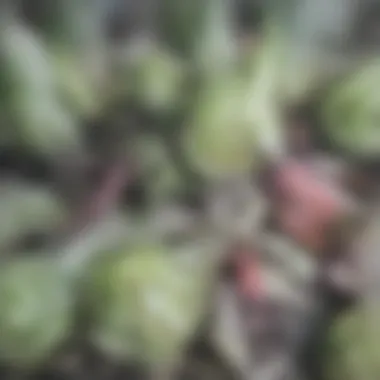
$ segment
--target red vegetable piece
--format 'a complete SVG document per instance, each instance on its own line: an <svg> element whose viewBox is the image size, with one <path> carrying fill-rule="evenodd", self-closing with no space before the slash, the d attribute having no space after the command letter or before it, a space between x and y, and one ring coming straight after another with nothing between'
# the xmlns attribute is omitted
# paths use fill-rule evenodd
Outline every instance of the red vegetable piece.
<svg viewBox="0 0 380 380"><path fill-rule="evenodd" d="M277 221L282 230L307 247L313 249L318 250L323 249L326 242L328 228L341 217L344 211L345 206L343 194L342 190L330 180L321 176L310 166L294 161L290 161L280 167L275 175L275 185L279 196L278 207L275 211Z"/></svg>
<svg viewBox="0 0 380 380"><path fill-rule="evenodd" d="M242 296L252 300L258 300L263 297L264 291L261 280L259 263L257 257L254 253L245 251L241 251L236 254L235 259L236 277L237 285L239 292Z"/></svg>

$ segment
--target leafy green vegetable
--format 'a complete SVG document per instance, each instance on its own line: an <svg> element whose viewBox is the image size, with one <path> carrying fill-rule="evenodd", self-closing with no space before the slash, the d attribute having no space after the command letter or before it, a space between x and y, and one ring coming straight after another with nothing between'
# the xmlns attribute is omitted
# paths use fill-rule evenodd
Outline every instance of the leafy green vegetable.
<svg viewBox="0 0 380 380"><path fill-rule="evenodd" d="M80 142L81 138L79 133L77 121L72 114L53 98L49 97L48 94L37 96L26 91L15 99L15 102L10 110L12 111L12 120L19 132L19 139L24 147L34 149L42 153L53 154L59 151L68 151L77 152L80 148Z"/></svg>
<svg viewBox="0 0 380 380"><path fill-rule="evenodd" d="M47 260L26 259L21 261L11 262L1 267L0 284L0 302L1 306L0 319L0 358L17 367L33 367L42 364L67 337L70 332L73 314L73 300L70 286L62 276L58 268Z"/></svg>
<svg viewBox="0 0 380 380"><path fill-rule="evenodd" d="M65 210L60 199L57 198L54 193L43 187L29 184L22 181L13 181L8 184L4 183L0 188L1 227L0 230L0 244L4 247L16 240L18 237L25 236L25 234L33 232L45 232L50 231L55 228L64 220L65 214Z"/></svg>
<svg viewBox="0 0 380 380"><path fill-rule="evenodd" d="M83 61L73 54L68 54L63 51L59 52L54 50L52 55L55 71L57 78L57 88L58 94L62 96L62 100L74 114L87 117L95 115L101 108L101 102L105 94L100 92L101 89L91 72L90 72Z"/></svg>
<svg viewBox="0 0 380 380"><path fill-rule="evenodd" d="M368 158L380 155L380 139L379 114L376 93L378 86L380 75L380 66L377 59L363 66L353 73L350 77L346 78L338 85L332 88L328 96L323 103L322 116L325 122L327 137L339 148L345 150L354 155Z"/></svg>
<svg viewBox="0 0 380 380"><path fill-rule="evenodd" d="M359 379L368 380L374 380L378 378L380 373L380 364L379 337L380 331L378 325L378 309L357 308L340 318L331 329L329 344L325 353L326 359L326 363L325 368L328 379L335 380L345 379L350 380L355 380Z"/></svg>
<svg viewBox="0 0 380 380"><path fill-rule="evenodd" d="M164 111L171 110L181 104L181 100L183 96L183 86L186 73L185 68L181 61L174 55L154 43L150 43L146 50L136 62L135 76L136 84L136 92L137 98L142 105L153 111Z"/></svg>
<svg viewBox="0 0 380 380"><path fill-rule="evenodd" d="M40 37L29 28L24 25L20 22L12 20L8 20L6 24L1 25L0 42L0 49L1 53L0 60L0 84L3 91L10 92L7 96L25 91L33 91L35 95L46 92L52 92L55 85L54 71L52 69L50 58Z"/></svg>
<svg viewBox="0 0 380 380"><path fill-rule="evenodd" d="M154 368L170 365L182 355L184 345L197 326L202 313L207 287L210 280L210 268L207 264L203 266L207 260L207 250L203 250L201 256L195 247L189 256L176 256L180 254L162 245L146 245L131 248L114 256L105 263L101 262L97 269L91 273L88 290L93 294L91 298L93 325L91 336L93 341L105 352L115 357L135 359Z"/></svg>
<svg viewBox="0 0 380 380"><path fill-rule="evenodd" d="M215 177L235 175L249 171L255 160L255 141L249 125L242 117L245 93L242 81L234 77L229 78L225 76L223 82L218 80L203 89L198 98L193 115L184 138L184 144L189 161L199 172L207 176Z"/></svg>

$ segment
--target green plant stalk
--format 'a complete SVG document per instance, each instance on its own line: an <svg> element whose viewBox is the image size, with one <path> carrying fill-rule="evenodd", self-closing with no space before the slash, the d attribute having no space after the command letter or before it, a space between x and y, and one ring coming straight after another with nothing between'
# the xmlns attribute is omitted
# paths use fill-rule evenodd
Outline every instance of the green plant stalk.
<svg viewBox="0 0 380 380"><path fill-rule="evenodd" d="M103 0L56 0L52 2L48 0L44 0L42 6L45 10L45 17L39 20L38 26L46 39L50 44L83 53L83 49L97 49L104 41L106 14Z"/></svg>
<svg viewBox="0 0 380 380"><path fill-rule="evenodd" d="M111 246L117 246L130 237L128 232L129 226L122 221L117 215L113 215L102 222L98 222L75 235L69 243L65 242L63 245L56 248L54 256L58 259L59 265L67 276L74 279L79 279L83 271L91 261L95 259L98 254L101 254Z"/></svg>
<svg viewBox="0 0 380 380"><path fill-rule="evenodd" d="M264 154L272 158L280 158L285 152L283 137L282 133L283 129L280 121L278 92L279 88L279 75L284 49L284 44L281 26L276 23L276 18L272 19L268 18L264 31L263 39L259 48L259 52L256 51L252 59L251 70L248 76L247 92L245 108L245 116L246 120L252 127L252 131L258 142L258 146Z"/></svg>
<svg viewBox="0 0 380 380"><path fill-rule="evenodd" d="M196 35L193 53L193 59L200 82L192 114L184 132L184 144L189 164L203 177L209 178L229 176L248 171L253 161L253 144L249 139L249 133L241 122L238 109L241 103L241 79L235 74L234 56L235 39L231 17L232 11L232 4L230 0L208 0L205 4L205 9L199 29L195 34Z"/></svg>
<svg viewBox="0 0 380 380"><path fill-rule="evenodd" d="M161 17L160 22L160 31L169 45L174 47L183 56L187 58L192 58L194 53L194 46L196 43L194 30L197 30L202 27L202 15L204 15L204 0L194 0L190 2L179 2L176 0L161 0L159 8L159 13Z"/></svg>
<svg viewBox="0 0 380 380"><path fill-rule="evenodd" d="M107 59L106 32L106 16L104 0L91 1L87 0L58 0L53 3L48 1L47 7L51 12L47 12L48 18L39 25L47 43L48 50L52 58L57 80L57 88L62 99L73 112L84 117L92 116L100 111L105 89Z"/></svg>
<svg viewBox="0 0 380 380"><path fill-rule="evenodd" d="M233 26L232 13L233 15L232 0L206 0L205 9L202 19L202 26L199 30L199 33L195 32L199 37L196 41L194 48L195 63L198 67L202 75L207 79L218 76L222 77L225 71L231 68L237 53L235 48L236 44Z"/></svg>

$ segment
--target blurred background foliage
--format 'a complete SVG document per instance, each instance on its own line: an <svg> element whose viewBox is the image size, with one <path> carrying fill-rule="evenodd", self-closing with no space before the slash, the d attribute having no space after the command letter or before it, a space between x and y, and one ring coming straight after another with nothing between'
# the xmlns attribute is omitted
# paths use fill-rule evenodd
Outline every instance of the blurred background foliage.
<svg viewBox="0 0 380 380"><path fill-rule="evenodd" d="M231 378L270 380L318 379L313 374L301 375L298 362L299 336L314 328L326 299L313 288L321 257L332 252L323 242L338 232L348 246L353 213L368 206L368 198L353 197L347 175L343 188L324 189L331 181L322 176L322 188L308 165L305 175L302 166L308 159L296 157L301 167L292 164L294 141L305 141L291 134L295 124L307 121L313 146L322 156L343 159L351 175L358 164L374 164L377 171L380 154L380 121L378 91L380 80L379 46L380 4L373 0L6 0L0 3L0 358L3 379L115 379L128 377L157 380ZM362 313L377 314L373 299L360 287L364 301L328 326L323 348L316 356L323 358L323 380L378 380L380 375L378 342L375 323L363 323ZM236 298L259 291L253 264L230 251L261 251L264 295L280 309L265 307L257 300L247 302L256 310L257 324L238 325ZM288 346L269 345L269 359L263 359L267 346L261 335L272 336L280 328ZM278 169L274 188L269 189L264 178L267 169ZM272 195L279 189L291 194L289 199ZM225 268L239 268L232 282ZM323 224L326 218L335 222L330 232ZM271 372L278 362L282 367L280 375ZM376 251L379 245L373 241L370 252ZM272 323L268 333L264 323Z"/></svg>

